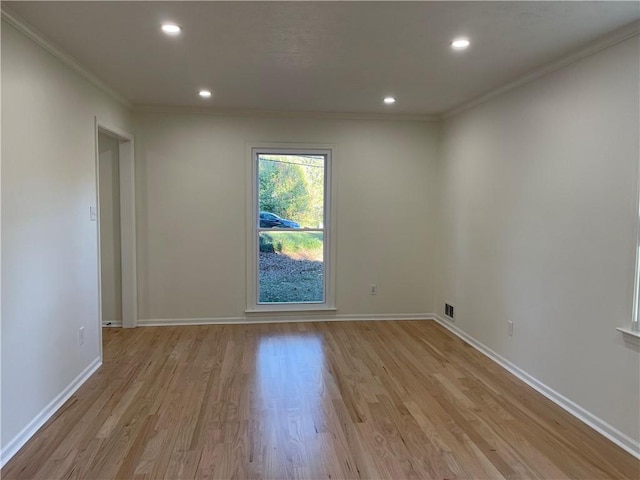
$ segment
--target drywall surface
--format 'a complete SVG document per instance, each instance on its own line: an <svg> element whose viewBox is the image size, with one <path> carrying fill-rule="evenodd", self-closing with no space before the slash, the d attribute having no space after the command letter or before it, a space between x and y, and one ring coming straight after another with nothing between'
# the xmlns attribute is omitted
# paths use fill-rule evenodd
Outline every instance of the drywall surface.
<svg viewBox="0 0 640 480"><path fill-rule="evenodd" d="M120 212L119 159L119 140L99 132L99 218L100 224L101 296L102 322L122 323L122 286L121 263Z"/></svg>
<svg viewBox="0 0 640 480"><path fill-rule="evenodd" d="M2 25L2 258L2 348L1 353L2 411L2 445L3 449L81 373L99 357L97 223L89 220L89 207L96 204L95 138L94 115L127 129L129 116L126 110L3 20ZM84 344L79 346L78 329L85 326Z"/></svg>
<svg viewBox="0 0 640 480"><path fill-rule="evenodd" d="M137 112L135 115L138 243L139 319L183 319L244 317L246 306L248 177L251 173L246 145L267 142L290 146L295 143L332 144L336 221L336 301L339 314L382 314L431 312L433 293L431 284L434 241L435 198L434 193L437 146L437 127L427 122L228 116L199 114ZM376 284L379 292L374 296L369 294L369 284Z"/></svg>
<svg viewBox="0 0 640 480"><path fill-rule="evenodd" d="M616 328L631 322L638 209L639 117L639 52L637 36L447 120L443 126L439 169L441 206L438 216L438 257L436 310L442 317L445 301L455 304L455 322L458 327L511 362L637 442L639 438L640 366L638 348L626 343ZM514 336L508 337L507 321L514 321Z"/></svg>

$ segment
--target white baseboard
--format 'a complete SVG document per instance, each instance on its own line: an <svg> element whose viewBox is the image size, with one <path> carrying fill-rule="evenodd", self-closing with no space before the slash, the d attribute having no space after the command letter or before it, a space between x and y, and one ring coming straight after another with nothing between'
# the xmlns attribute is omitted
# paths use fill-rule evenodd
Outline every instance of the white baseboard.
<svg viewBox="0 0 640 480"><path fill-rule="evenodd" d="M564 396L554 390L480 342L449 321L444 319L438 315L433 315L434 320L472 346L493 361L501 366L521 380L572 415L580 420L635 457L640 459L640 443Z"/></svg>
<svg viewBox="0 0 640 480"><path fill-rule="evenodd" d="M233 324L276 323L313 322L338 321L367 321L390 320L434 320L434 315L429 313L395 314L336 314L332 315L320 314L309 314L305 313L301 314L297 313L277 316L261 316L257 317L253 316L229 317L205 318L165 319L142 319L138 320L138 326L185 326L200 325Z"/></svg>
<svg viewBox="0 0 640 480"><path fill-rule="evenodd" d="M41 411L30 421L28 425L13 438L0 452L0 469L4 466L26 443L63 405L80 387L102 364L101 358L97 358L86 368L59 394Z"/></svg>

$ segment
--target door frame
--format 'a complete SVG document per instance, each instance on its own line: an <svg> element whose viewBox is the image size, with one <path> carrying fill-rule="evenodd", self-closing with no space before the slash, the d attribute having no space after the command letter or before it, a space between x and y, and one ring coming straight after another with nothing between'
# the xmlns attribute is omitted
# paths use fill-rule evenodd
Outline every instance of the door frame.
<svg viewBox="0 0 640 480"><path fill-rule="evenodd" d="M99 216L100 212L99 177L99 132L119 140L119 166L121 254L122 328L135 328L138 323L137 298L136 230L135 185L134 138L132 134L106 123L95 117L95 160L96 182L96 202L98 214L97 224L98 248L98 316L100 333L102 330L102 310L101 265L100 227Z"/></svg>

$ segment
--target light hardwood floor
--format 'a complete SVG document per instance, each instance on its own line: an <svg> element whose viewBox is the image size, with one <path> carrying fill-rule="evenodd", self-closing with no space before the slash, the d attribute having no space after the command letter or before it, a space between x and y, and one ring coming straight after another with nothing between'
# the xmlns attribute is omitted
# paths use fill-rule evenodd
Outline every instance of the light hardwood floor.
<svg viewBox="0 0 640 480"><path fill-rule="evenodd" d="M550 402L434 322L402 321L394 322L304 323L114 329L104 329L104 365L2 470L2 479L94 479L287 478L496 479L547 478L611 479L640 477L640 462Z"/></svg>

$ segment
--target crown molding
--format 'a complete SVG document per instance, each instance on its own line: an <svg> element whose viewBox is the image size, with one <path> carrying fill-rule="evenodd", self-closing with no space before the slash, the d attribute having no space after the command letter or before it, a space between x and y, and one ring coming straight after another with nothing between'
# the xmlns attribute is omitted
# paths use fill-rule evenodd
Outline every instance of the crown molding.
<svg viewBox="0 0 640 480"><path fill-rule="evenodd" d="M517 79L480 96L439 114L406 114L292 111L237 109L226 109L211 107L157 105L135 105L102 81L71 56L58 48L4 5L1 5L1 18L80 75L106 94L133 112L146 113L158 113L191 114L224 116L287 118L310 118L356 120L438 122L450 118L524 85L629 39L640 35L640 21L636 21L610 33L581 49L551 63L536 69Z"/></svg>
<svg viewBox="0 0 640 480"><path fill-rule="evenodd" d="M302 111L253 110L249 109L224 109L212 107L147 105L134 105L132 108L133 112L140 113L158 113L191 114L222 116L259 117L284 118L309 118L332 119L361 120L394 121L435 122L440 122L440 115L397 114L355 113L349 113Z"/></svg>
<svg viewBox="0 0 640 480"><path fill-rule="evenodd" d="M300 118L319 118L332 119L394 121L440 122L440 115L367 113L294 111L226 109L211 107L194 107L159 105L134 105L123 96L103 82L79 62L56 46L43 35L7 7L2 4L1 9L1 18L16 29L73 70L78 73L102 91L121 104L134 112L195 114L225 116Z"/></svg>
<svg viewBox="0 0 640 480"><path fill-rule="evenodd" d="M636 36L640 35L640 21L635 21L600 38L594 42L589 44L585 47L549 64L536 69L517 79L487 93L442 113L440 119L446 119L450 118L528 83L532 82L540 78L565 67Z"/></svg>
<svg viewBox="0 0 640 480"><path fill-rule="evenodd" d="M127 108L131 109L132 105L126 98L110 87L98 78L71 56L64 52L53 44L47 39L6 7L7 6L1 5L1 19L6 22L70 68L83 77L100 90Z"/></svg>

